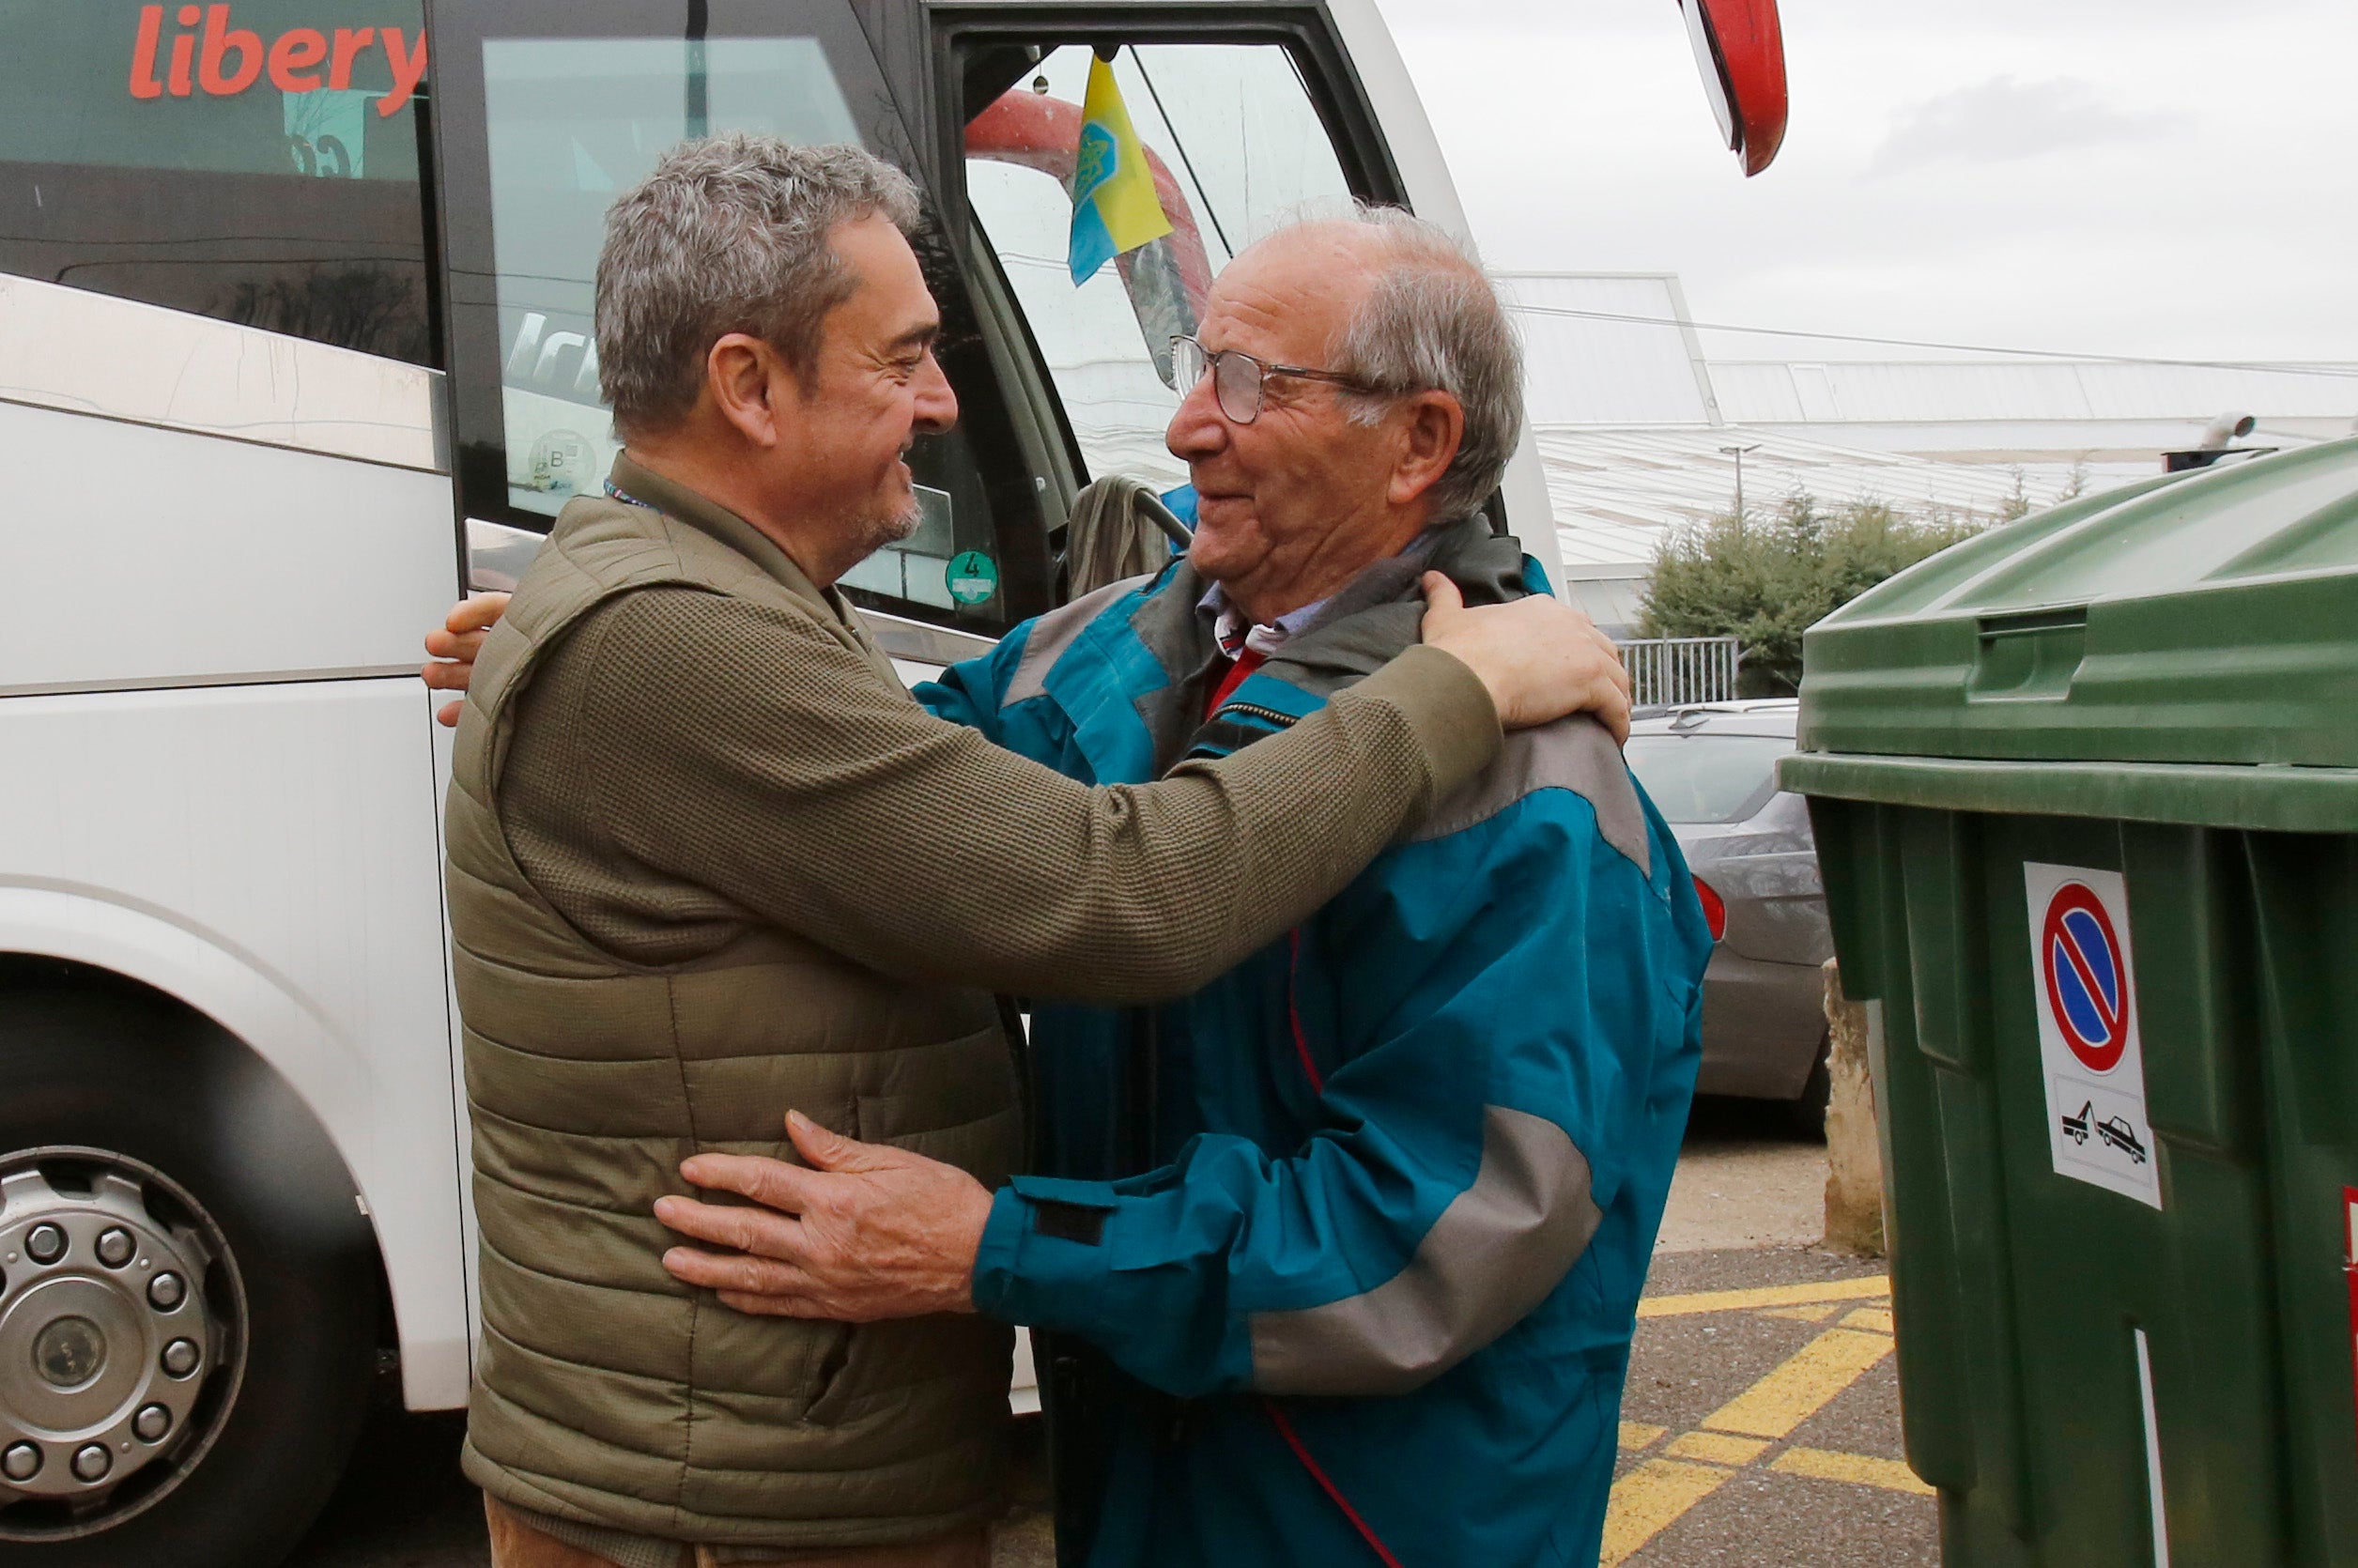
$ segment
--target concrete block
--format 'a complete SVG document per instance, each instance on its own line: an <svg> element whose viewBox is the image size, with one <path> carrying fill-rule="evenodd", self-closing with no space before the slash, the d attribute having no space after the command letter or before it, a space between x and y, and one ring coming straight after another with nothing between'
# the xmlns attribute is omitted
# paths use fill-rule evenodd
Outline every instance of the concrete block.
<svg viewBox="0 0 2358 1568"><path fill-rule="evenodd" d="M1829 1168L1825 1195L1825 1245L1829 1249L1863 1256L1883 1256L1886 1251L1881 1161L1869 1053L1867 1014L1863 1006L1848 1001L1842 992L1837 961L1828 960L1824 966L1826 1007L1831 1037L1829 1063L1830 1096L1826 1126Z"/></svg>

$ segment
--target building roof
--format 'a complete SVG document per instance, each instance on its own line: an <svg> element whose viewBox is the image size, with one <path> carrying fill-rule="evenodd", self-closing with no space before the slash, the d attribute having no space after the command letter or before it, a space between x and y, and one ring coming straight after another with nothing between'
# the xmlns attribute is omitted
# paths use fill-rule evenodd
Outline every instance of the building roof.
<svg viewBox="0 0 2358 1568"><path fill-rule="evenodd" d="M1800 490L1826 504L1878 500L1908 511L1994 517L2018 496L2034 505L2156 470L2163 452L2198 445L2205 426L2224 413L2252 413L2258 424L2246 446L2297 446L2337 438L2358 428L2358 364L2326 363L2245 367L2053 359L1783 361L1706 360L1677 279L1667 273L1502 273L1499 277L1526 339L1528 417L1543 461L1567 571L1576 577L1641 576L1658 550L1663 530L1724 513L1734 505L1735 460L1724 448L1744 447L1747 512L1767 511Z"/></svg>
<svg viewBox="0 0 2358 1568"><path fill-rule="evenodd" d="M1879 500L1909 513L1996 520L2019 496L2035 507L2054 503L2092 476L2069 465L2026 466L2021 469L1937 462L1904 454L1852 449L1770 429L1725 425L1627 429L1554 428L1534 430L1567 573L1591 576L1641 576L1649 570L1669 530L1733 511L1736 470L1735 448L1742 448L1746 512L1753 517L1772 514L1798 492L1825 506Z"/></svg>
<svg viewBox="0 0 2358 1568"><path fill-rule="evenodd" d="M1726 416L1738 423L1906 423L2146 422L2201 424L2231 408L2279 419L2337 421L2346 435L2358 413L2358 365L2329 363L2265 368L2060 360L1849 362L1713 361L1708 371Z"/></svg>
<svg viewBox="0 0 2358 1568"><path fill-rule="evenodd" d="M1564 424L1634 425L1714 423L1719 418L1678 279L1669 274L1567 274L1525 272L1495 274L1501 292L1516 311L1525 342L1527 415L1535 426Z"/></svg>

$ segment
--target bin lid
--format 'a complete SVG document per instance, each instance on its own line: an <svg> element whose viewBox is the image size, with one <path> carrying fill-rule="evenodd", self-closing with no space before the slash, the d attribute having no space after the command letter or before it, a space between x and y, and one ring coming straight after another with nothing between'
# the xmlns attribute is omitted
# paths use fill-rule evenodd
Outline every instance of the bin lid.
<svg viewBox="0 0 2358 1568"><path fill-rule="evenodd" d="M2358 438L2138 483L2069 503L1972 538L1886 581L1822 621L1807 634L1799 732L1802 751L1940 758L2358 766Z"/></svg>

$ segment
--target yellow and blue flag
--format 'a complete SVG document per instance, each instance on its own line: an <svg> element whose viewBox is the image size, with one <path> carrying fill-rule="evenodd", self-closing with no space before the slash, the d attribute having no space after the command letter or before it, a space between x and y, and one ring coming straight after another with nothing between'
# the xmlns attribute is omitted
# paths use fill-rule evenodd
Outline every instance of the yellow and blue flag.
<svg viewBox="0 0 2358 1568"><path fill-rule="evenodd" d="M1161 205L1152 174L1107 60L1093 57L1086 94L1072 184L1073 211L1068 261L1076 287L1096 273L1105 262L1174 231Z"/></svg>

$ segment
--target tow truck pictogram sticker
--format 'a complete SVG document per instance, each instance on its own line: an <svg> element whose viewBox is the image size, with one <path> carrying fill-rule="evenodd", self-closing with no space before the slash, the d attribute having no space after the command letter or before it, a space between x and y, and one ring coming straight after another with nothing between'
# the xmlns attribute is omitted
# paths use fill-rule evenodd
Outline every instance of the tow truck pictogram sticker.
<svg viewBox="0 0 2358 1568"><path fill-rule="evenodd" d="M2148 1112L2126 879L2115 869L2025 861L2031 1012L2037 1027L2052 1169L2057 1175L2105 1189L2157 1209L2163 1207L2160 1151Z"/></svg>
<svg viewBox="0 0 2358 1568"><path fill-rule="evenodd" d="M2116 1115L2093 1122L2093 1101L2086 1101L2076 1115L2066 1115L2059 1119L2063 1134L2084 1146L2088 1141L2092 1131L2105 1145L2127 1154L2134 1163L2142 1164L2150 1158L2150 1151L2136 1136L2135 1128L2125 1118Z"/></svg>
<svg viewBox="0 0 2358 1568"><path fill-rule="evenodd" d="M2090 1134L2090 1120L2092 1113L2092 1101L2086 1101L2076 1115L2066 1115L2061 1118L2061 1127L2064 1133L2082 1145L2086 1145Z"/></svg>

